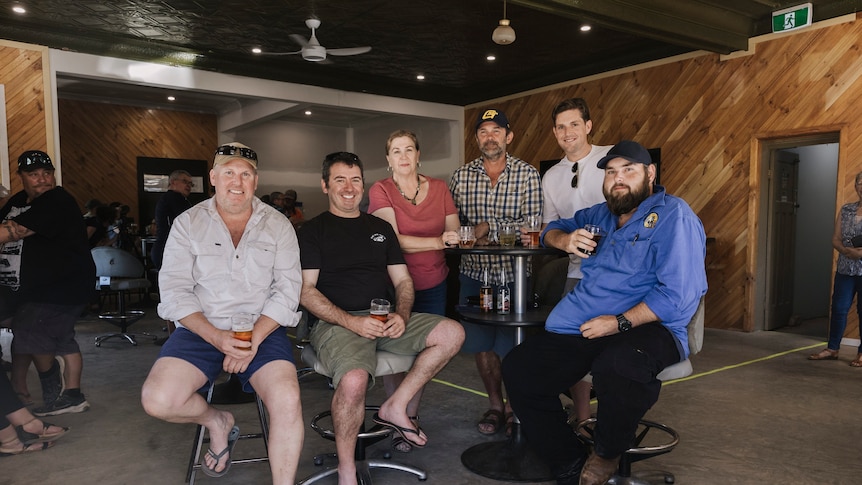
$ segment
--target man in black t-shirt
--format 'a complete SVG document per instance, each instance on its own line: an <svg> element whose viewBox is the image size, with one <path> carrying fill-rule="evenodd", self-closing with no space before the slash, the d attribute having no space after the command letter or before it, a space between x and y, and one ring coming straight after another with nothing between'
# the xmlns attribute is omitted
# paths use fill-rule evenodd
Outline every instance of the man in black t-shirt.
<svg viewBox="0 0 862 485"><path fill-rule="evenodd" d="M459 323L437 315L412 313L413 287L395 232L387 222L358 210L364 187L362 164L356 155L344 151L327 155L323 164L321 188L329 199L329 210L305 223L299 232L302 272L301 304L320 320L311 329L310 340L320 359L331 371L335 392L331 403L339 462L338 469L340 485L356 483L354 452L357 435L364 417L365 395L370 379L373 384L377 349L404 355L418 355L413 367L395 391L381 406L374 419L378 423L389 427L416 448L427 444L427 436L407 412L408 403L419 395L423 387L459 350L464 338L463 329ZM385 298L396 303L384 322L369 316L370 301L375 298Z"/></svg>
<svg viewBox="0 0 862 485"><path fill-rule="evenodd" d="M155 208L156 238L150 253L151 260L156 268L160 270L166 242L174 219L183 212L192 206L188 199L194 184L189 172L185 170L175 170L169 176L169 183L167 192L159 199Z"/></svg>
<svg viewBox="0 0 862 485"><path fill-rule="evenodd" d="M56 185L53 165L48 155L40 151L26 151L18 158L18 172L24 189L12 197L0 211L0 245L0 321L11 318L13 333L13 384L24 378L32 360L38 370L42 386L44 406L32 411L37 417L86 411L89 405L80 389L82 356L75 338L74 323L95 291L95 267L88 245L85 226L77 203L63 188ZM62 356L65 363L65 390L57 361L56 355Z"/></svg>

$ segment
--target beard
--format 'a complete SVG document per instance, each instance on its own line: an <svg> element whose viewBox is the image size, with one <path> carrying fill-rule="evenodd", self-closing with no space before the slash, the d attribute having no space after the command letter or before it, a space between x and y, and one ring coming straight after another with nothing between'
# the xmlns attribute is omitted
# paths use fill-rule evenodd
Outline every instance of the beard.
<svg viewBox="0 0 862 485"><path fill-rule="evenodd" d="M651 195L649 178L645 175L641 184L632 188L627 193L613 192L603 187L603 193L607 201L608 207L612 214L618 216L629 213L635 209L647 198Z"/></svg>
<svg viewBox="0 0 862 485"><path fill-rule="evenodd" d="M493 141L488 141L481 146L480 150L482 154L485 159L496 160L500 155L504 153L505 148Z"/></svg>

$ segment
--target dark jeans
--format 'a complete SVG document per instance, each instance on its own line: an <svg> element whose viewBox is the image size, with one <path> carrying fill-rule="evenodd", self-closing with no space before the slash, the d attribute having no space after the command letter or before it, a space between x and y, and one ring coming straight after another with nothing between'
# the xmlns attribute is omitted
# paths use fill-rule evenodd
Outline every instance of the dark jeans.
<svg viewBox="0 0 862 485"><path fill-rule="evenodd" d="M579 335L566 335L543 332L528 338L509 353L503 362L503 377L512 407L522 424L522 428L531 446L557 471L585 455L586 450L566 423L567 417L558 396L591 371L598 401L597 420L595 431L596 453L605 458L615 458L631 446L640 419L658 399L661 383L656 377L664 368L681 360L675 339L667 329L658 323L637 326L628 332L596 339L587 339Z"/></svg>

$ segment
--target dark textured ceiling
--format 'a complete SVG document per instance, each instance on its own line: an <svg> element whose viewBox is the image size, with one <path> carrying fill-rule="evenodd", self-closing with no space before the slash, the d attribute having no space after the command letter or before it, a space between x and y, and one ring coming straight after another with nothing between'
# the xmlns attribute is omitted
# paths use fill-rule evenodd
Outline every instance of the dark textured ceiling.
<svg viewBox="0 0 862 485"><path fill-rule="evenodd" d="M206 70L354 91L445 103L464 105L699 49L727 53L745 48L749 37L770 31L770 12L804 2L798 0L509 0L506 12L518 36L512 45L498 46L489 37L503 13L502 0L424 0L398 1L372 0L157 0L25 0L0 2L0 37L85 53L195 67ZM279 52L298 50L290 34L310 35L303 21L312 15L323 21L316 37L328 49L371 45L370 53L348 57L331 57L330 65L305 61L299 56L265 57L249 53L252 47ZM862 0L812 0L815 22L856 11ZM10 8L18 3L28 9L27 15L14 14ZM585 22L594 27L587 34L578 30ZM497 55L494 62L486 61L488 54ZM427 76L424 81L415 80L418 73Z"/></svg>

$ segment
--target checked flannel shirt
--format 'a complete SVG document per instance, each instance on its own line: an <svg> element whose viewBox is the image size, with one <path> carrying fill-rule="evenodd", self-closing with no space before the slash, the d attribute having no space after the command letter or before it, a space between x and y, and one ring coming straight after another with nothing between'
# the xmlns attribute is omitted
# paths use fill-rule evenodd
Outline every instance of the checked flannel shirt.
<svg viewBox="0 0 862 485"><path fill-rule="evenodd" d="M484 168L483 161L481 157L461 167L454 172L449 185L462 224L476 225L482 222L489 222L491 231L497 231L500 224L506 222L523 223L526 215L542 215L543 197L539 172L527 162L507 154L506 159L506 167L497 179L497 183L492 187L490 178ZM505 269L508 282L514 281L512 257L481 255L462 255L460 273L475 280L481 280L483 268L488 268L493 279L498 278L501 268Z"/></svg>

